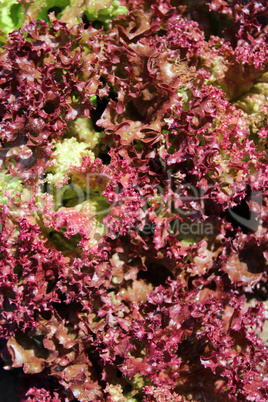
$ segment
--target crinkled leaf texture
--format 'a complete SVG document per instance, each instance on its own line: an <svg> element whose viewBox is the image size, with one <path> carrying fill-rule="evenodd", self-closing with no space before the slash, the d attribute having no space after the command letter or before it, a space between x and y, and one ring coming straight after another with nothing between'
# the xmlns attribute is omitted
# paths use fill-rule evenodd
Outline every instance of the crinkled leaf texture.
<svg viewBox="0 0 268 402"><path fill-rule="evenodd" d="M20 29L12 32L0 56L0 317L1 355L6 369L19 368L23 384L19 392L21 402L109 401L158 402L268 401L268 351L262 333L267 317L264 303L267 298L267 229L268 225L267 160L267 24L268 10L266 2L216 1L182 2L131 0L97 2L94 11L88 2L61 2L62 9L47 17L46 6L55 7L55 2L21 2L33 19ZM91 19L102 23L75 25L90 14ZM41 11L47 21L35 21Z"/></svg>

